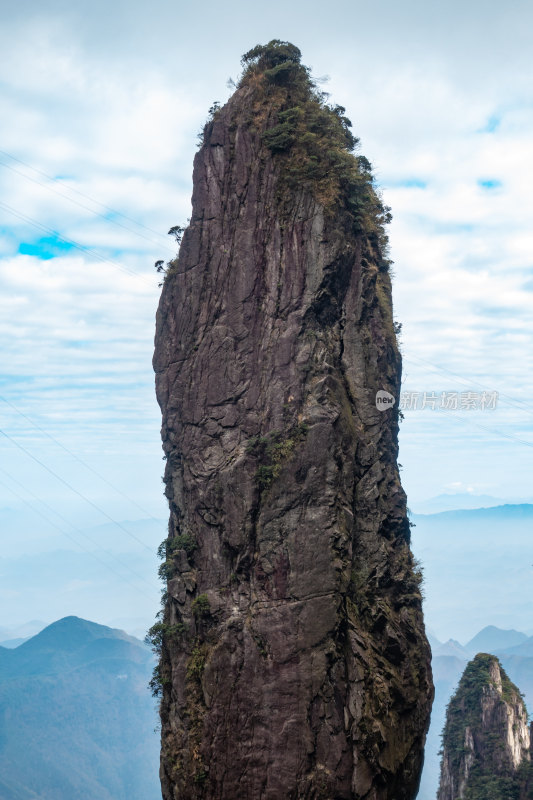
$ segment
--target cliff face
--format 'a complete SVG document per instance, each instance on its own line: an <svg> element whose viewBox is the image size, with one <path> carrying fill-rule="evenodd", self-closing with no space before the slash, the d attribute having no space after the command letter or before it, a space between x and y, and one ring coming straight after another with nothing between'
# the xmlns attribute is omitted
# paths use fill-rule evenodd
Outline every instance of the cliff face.
<svg viewBox="0 0 533 800"><path fill-rule="evenodd" d="M176 261L170 265L158 309L155 357L157 395L162 411L170 521L163 572L169 580L163 620L159 625L163 795L165 800L199 798L278 800L285 798L413 798L418 783L432 693L428 646L423 627L419 581L409 548L409 526L397 466L397 410L377 411L374 398L379 389L398 397L401 365L392 319L391 294L382 223L386 213L373 190L368 162L349 153L354 141L342 108L329 109L315 92L292 44L272 43L246 54L244 76L232 99L208 122L194 166L193 212Z"/></svg>
<svg viewBox="0 0 533 800"><path fill-rule="evenodd" d="M479 653L467 666L455 694L449 704L443 738L443 752L438 800L484 800L530 796L523 793L528 779L530 756L530 735L526 708L518 689L509 679L495 656Z"/></svg>

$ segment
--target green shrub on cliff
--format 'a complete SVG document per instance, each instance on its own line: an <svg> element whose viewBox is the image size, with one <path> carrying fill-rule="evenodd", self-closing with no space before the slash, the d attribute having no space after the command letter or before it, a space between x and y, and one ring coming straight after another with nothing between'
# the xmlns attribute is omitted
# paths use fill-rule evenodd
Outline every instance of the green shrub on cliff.
<svg viewBox="0 0 533 800"><path fill-rule="evenodd" d="M308 427L305 423L301 423L284 432L272 431L265 436L255 436L248 441L246 452L257 459L258 465L255 475L256 482L260 489L268 489L281 472L283 464L292 454L296 445L304 439L308 431Z"/></svg>
<svg viewBox="0 0 533 800"><path fill-rule="evenodd" d="M197 547L196 539L190 533L185 533L165 540L160 544L157 553L159 558L164 559L163 563L159 566L158 573L160 579L167 581L174 577L176 570L174 559L176 555L180 550L184 550L188 558L192 556Z"/></svg>
<svg viewBox="0 0 533 800"><path fill-rule="evenodd" d="M211 612L209 600L206 594L201 594L191 603L191 609L194 616L197 620L204 619L208 617Z"/></svg>
<svg viewBox="0 0 533 800"><path fill-rule="evenodd" d="M474 767L469 775L468 786L464 792L462 800L517 800L521 797L519 784L514 776L501 776L485 775L481 774L478 767Z"/></svg>
<svg viewBox="0 0 533 800"><path fill-rule="evenodd" d="M160 655L163 645L173 637L179 636L186 633L186 626L182 623L172 625L164 622L156 622L149 630L145 638L145 643L150 646L155 654Z"/></svg>

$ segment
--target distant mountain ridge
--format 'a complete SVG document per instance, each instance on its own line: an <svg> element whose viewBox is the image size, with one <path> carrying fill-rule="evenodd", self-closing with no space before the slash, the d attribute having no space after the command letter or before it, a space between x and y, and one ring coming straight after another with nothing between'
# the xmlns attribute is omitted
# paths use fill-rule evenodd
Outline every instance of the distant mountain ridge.
<svg viewBox="0 0 533 800"><path fill-rule="evenodd" d="M118 639L127 641L137 646L142 645L140 641L119 629L114 629L107 626L92 622L73 616L68 616L49 625L18 648L20 652L37 651L47 649L59 649L70 651L76 646L86 644L97 639Z"/></svg>
<svg viewBox="0 0 533 800"><path fill-rule="evenodd" d="M47 626L47 623L41 620L31 620L31 621L16 625L4 626L0 626L0 640L12 640L16 638L26 639L37 634Z"/></svg>
<svg viewBox="0 0 533 800"><path fill-rule="evenodd" d="M464 647L470 654L474 655L480 652L488 652L493 653L497 651L506 651L510 648L515 648L527 641L528 637L523 633L513 629L509 630L505 630L492 626L487 626L474 637Z"/></svg>
<svg viewBox="0 0 533 800"><path fill-rule="evenodd" d="M434 636L430 638L433 653L433 657L449 655L464 660L469 660L471 656L481 652L512 655L533 656L533 636L528 636L523 632L512 629L503 629L493 625L488 625L480 631L464 645L454 639L450 639L446 642L441 642Z"/></svg>
<svg viewBox="0 0 533 800"><path fill-rule="evenodd" d="M450 656L464 660L468 659L469 654L465 647L456 640L450 638L447 642L440 644L436 647L432 647L433 657L438 656Z"/></svg>
<svg viewBox="0 0 533 800"><path fill-rule="evenodd" d="M433 514L451 510L471 510L508 505L512 505L533 504L533 498L515 498L511 499L499 498L484 494L475 494L467 492L452 494L443 494L418 502L412 502L412 511L417 514Z"/></svg>
<svg viewBox="0 0 533 800"><path fill-rule="evenodd" d="M153 656L144 643L121 631L75 617L67 617L50 625L15 649L0 648L0 800L158 800L160 796L158 776L159 744L154 729L157 721L153 702L147 685L153 667Z"/></svg>
<svg viewBox="0 0 533 800"><path fill-rule="evenodd" d="M0 641L0 647L9 649L13 649L17 647L30 638L31 637L25 637L23 638L17 638L9 639L5 641Z"/></svg>
<svg viewBox="0 0 533 800"><path fill-rule="evenodd" d="M491 518L505 516L511 516L515 518L533 517L533 504L526 503L520 504L504 504L487 507L481 507L461 509L451 509L424 514L420 513L412 513L410 517L437 517L446 519L450 519L466 517L478 517Z"/></svg>
<svg viewBox="0 0 533 800"><path fill-rule="evenodd" d="M31 618L38 614L44 621L40 628L57 619L67 600L79 617L100 620L112 626L120 627L143 638L144 632L153 622L154 613L159 606L160 590L156 576L158 567L157 548L165 534L166 521L154 518L140 519L117 519L118 525L109 523L95 527L81 522L79 533L85 543L83 551L56 529L48 530L44 519L39 526L31 515L20 509L12 513L6 508L0 511L0 528L2 532L2 548L0 559L3 592L17 597L17 618L12 620L4 612L0 621L0 642L34 635L38 630L21 631L17 620ZM141 619L141 624L122 623L114 626L113 619ZM138 547L142 541L150 551ZM117 567L122 577L117 579ZM76 533L75 541L81 541Z"/></svg>

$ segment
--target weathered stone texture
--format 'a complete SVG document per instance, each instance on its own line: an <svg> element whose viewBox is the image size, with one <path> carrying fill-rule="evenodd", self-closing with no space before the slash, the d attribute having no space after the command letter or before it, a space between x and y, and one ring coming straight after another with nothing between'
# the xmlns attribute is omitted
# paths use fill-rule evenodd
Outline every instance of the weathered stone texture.
<svg viewBox="0 0 533 800"><path fill-rule="evenodd" d="M269 800L327 798L411 799L416 794L432 692L428 648L423 627L419 587L410 552L406 504L397 469L397 411L378 412L374 402L378 388L399 396L401 364L392 321L390 280L376 242L352 231L302 187L280 202L280 165L263 144L262 133L275 122L275 107L254 119L254 86L244 85L210 123L194 164L193 213L178 256L166 279L157 316L155 363L158 400L162 409L166 491L170 506L169 542L190 543L173 555L164 620L169 629L162 648L162 782L164 799ZM209 608L202 615L192 603L206 594Z"/></svg>

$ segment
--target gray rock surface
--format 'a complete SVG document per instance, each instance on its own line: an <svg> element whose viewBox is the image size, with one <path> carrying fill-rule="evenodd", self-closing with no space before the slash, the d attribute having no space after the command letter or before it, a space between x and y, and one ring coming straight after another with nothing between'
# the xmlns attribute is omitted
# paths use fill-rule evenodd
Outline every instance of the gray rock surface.
<svg viewBox="0 0 533 800"><path fill-rule="evenodd" d="M265 145L265 134L278 124L282 110L293 107L307 73L296 58L288 59L289 74L280 85L276 45L260 58L252 59L236 93L205 127L204 142L195 158L192 219L164 283L158 314L154 363L166 464L165 480L170 509L166 570L168 581L161 656L162 782L164 800L198 798L269 800L288 798L356 798L408 800L416 794L432 695L429 649L423 627L419 581L410 551L406 502L397 470L397 410L377 411L374 397L381 388L399 397L401 363L392 320L391 289L378 213L383 210L362 168L360 182L368 200L357 225L343 200L343 181L334 181L328 169L322 182L288 180L298 147L278 153ZM351 169L358 169L356 156L347 155Z"/></svg>

